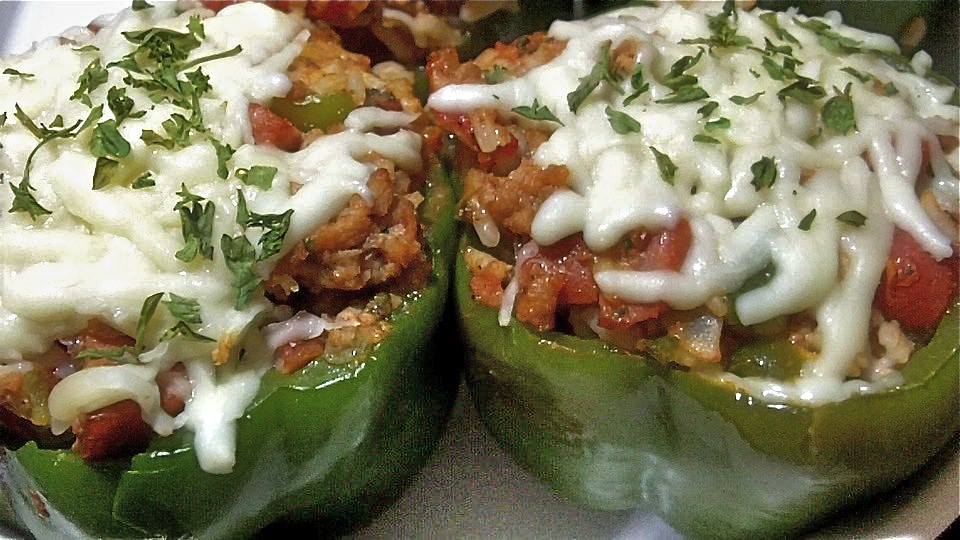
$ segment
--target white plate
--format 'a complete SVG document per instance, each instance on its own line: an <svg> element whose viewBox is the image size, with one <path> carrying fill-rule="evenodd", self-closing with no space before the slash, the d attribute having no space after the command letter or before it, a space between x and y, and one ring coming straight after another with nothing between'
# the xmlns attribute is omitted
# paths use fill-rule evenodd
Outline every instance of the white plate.
<svg viewBox="0 0 960 540"><path fill-rule="evenodd" d="M682 538L655 516L640 512L599 512L582 509L557 496L512 462L483 428L465 392L463 388L437 452L400 500L370 524L352 536L357 539L420 538L518 538L588 538L676 540ZM956 438L924 470L894 491L862 504L808 537L812 539L871 538L934 538L960 515L960 447ZM16 2L1 0L0 5L0 54L24 52L35 39L58 34L72 25L85 25L98 15L113 12L128 6L129 2L105 1L59 2Z"/></svg>

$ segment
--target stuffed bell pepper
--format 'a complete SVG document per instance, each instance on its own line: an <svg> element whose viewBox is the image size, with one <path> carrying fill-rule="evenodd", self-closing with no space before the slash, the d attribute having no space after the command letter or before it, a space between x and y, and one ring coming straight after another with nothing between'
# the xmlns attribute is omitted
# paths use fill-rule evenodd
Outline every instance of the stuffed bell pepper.
<svg viewBox="0 0 960 540"><path fill-rule="evenodd" d="M455 394L458 369L430 339L442 315L453 251L454 198L437 162L422 152L424 115L413 89L414 75L395 61L372 65L324 22L253 3L183 10L172 2L136 2L122 13L41 43L25 54L0 60L0 229L0 408L2 516L7 525L39 537L244 537L276 521L307 521L327 532L365 520L395 497L432 451Z"/></svg>
<svg viewBox="0 0 960 540"><path fill-rule="evenodd" d="M958 427L958 324L957 313L958 111L955 86L933 73L927 53L904 57L893 39L845 26L836 12L823 17L739 8L732 2L679 3L663 2L554 25L461 62L452 50L436 52L428 60L432 116L455 142L447 148L462 187L458 216L468 224L459 248L455 291L468 350L467 381L486 426L517 461L557 491L585 505L602 509L648 508L689 537L752 537L796 534L847 505L898 484L953 437Z"/></svg>

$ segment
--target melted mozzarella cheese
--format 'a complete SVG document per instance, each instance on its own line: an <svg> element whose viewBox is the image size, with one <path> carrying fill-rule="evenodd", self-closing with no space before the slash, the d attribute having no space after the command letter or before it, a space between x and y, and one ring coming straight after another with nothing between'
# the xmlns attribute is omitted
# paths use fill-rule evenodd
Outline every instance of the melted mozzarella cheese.
<svg viewBox="0 0 960 540"><path fill-rule="evenodd" d="M37 151L29 170L34 197L52 214L33 220L25 213L8 213L14 197L7 185L0 189L0 278L0 369L19 369L59 338L78 333L95 317L130 335L135 335L143 299L160 291L198 300L203 323L194 329L217 343L159 339L177 321L161 306L148 325L140 364L92 368L70 375L54 388L48 400L55 432L66 430L77 416L125 398L139 403L144 419L161 435L183 426L193 431L200 466L208 472L228 473L234 465L235 422L252 400L272 355L259 328L271 318L272 306L259 292L242 311L234 310L233 278L219 246L220 237L244 234L256 246L260 229L243 230L236 222L239 189L252 212L275 215L293 209L284 251L339 213L353 194L368 196L366 182L376 167L368 161L371 154L381 155L408 171L420 170L420 138L407 130L383 136L366 132L379 127L401 128L414 119L411 115L366 109L353 112L343 133L321 137L292 155L267 146L253 146L248 104L286 95L291 85L285 73L309 35L301 20L255 3L236 4L203 21L206 36L190 60L242 47L240 54L201 64L212 88L199 99L208 134L237 149L228 164L231 171L260 165L278 168L270 190L245 185L234 174L225 180L218 177L215 147L198 135L189 146L170 150L144 144L139 137L146 130L164 133L162 123L175 113L190 114L167 102L153 103L144 90L126 86L122 69L110 68L108 80L89 95L94 105L105 103L108 89L122 86L144 116L125 119L119 130L132 147L108 187L90 189L96 158L89 152L90 129L73 138L53 141ZM79 44L47 40L27 54L0 60L0 67L35 74L35 78L0 77L0 113L8 112L5 126L0 129L0 167L6 184L19 184L37 140L13 114L18 105L35 122L48 124L59 114L67 125L88 115L89 107L70 98L84 69L97 57L104 66L135 50L121 33L160 27L184 32L190 15L210 15L203 10L176 15L170 2L152 10L122 12L97 33L75 31ZM174 256L184 245L177 205L182 187L214 204L213 260L198 258L187 265ZM194 392L182 414L172 419L161 408L154 377L177 362L186 364ZM154 187L131 189L130 183L149 170ZM280 256L257 263L256 272L266 279ZM76 51L83 45L97 46L98 52ZM244 350L245 362L235 361Z"/></svg>
<svg viewBox="0 0 960 540"><path fill-rule="evenodd" d="M631 229L672 227L681 217L690 221L694 241L681 272L601 270L594 276L601 291L635 302L666 301L676 309L691 309L718 295L736 291L746 279L771 263L777 269L772 281L737 298L736 313L746 325L806 310L815 314L824 341L819 358L805 367L799 382L791 386L763 379L736 382L769 400L821 403L888 387L896 373L883 380L843 382L849 366L866 351L871 304L895 226L908 231L938 260L952 255L949 239L922 210L915 188L926 145L936 187L947 207L956 207L957 168L941 151L937 135L957 135L958 108L948 104L955 89L925 79L930 57L919 53L911 63L916 74L899 71L871 52L837 56L827 51L816 34L799 24L809 20L794 13L777 13L778 24L800 42L791 46L797 73L824 87L829 96L810 104L777 95L792 80L775 79L761 63L765 54L747 47L707 48L680 42L710 36L707 17L716 13L717 5L689 9L669 3L660 8L629 8L584 21L553 23L549 35L568 42L558 58L519 77L494 85L455 85L444 87L430 97L429 106L441 112L464 112L485 106L506 114L537 99L563 122L533 156L539 165L562 164L570 170L570 191L557 192L544 202L533 220L532 239L546 246L578 231L595 253L611 247ZM628 39L638 44L636 60L650 89L629 104L623 103L632 90L626 79L616 88L601 82L574 114L566 98L594 68L606 43L612 51ZM702 48L702 57L685 73L696 76L709 98L687 103L663 103L674 91L662 83L671 66L684 56L695 57ZM819 112L824 102L850 82L857 129L841 136L823 127ZM757 47L786 45L760 17L763 11L739 12L736 31ZM861 48L896 54L893 39L844 27L835 14L825 20L831 30L858 42ZM769 188L757 189L751 167L765 156L775 159L775 183ZM642 126L641 133L617 134L608 122L606 108L628 114ZM678 166L672 184L663 181L650 146L667 155ZM889 97L875 94L873 81L863 84L846 67L895 85L899 93ZM727 118L731 127L709 132L720 144L696 143L694 136L705 133L706 121ZM860 229L834 219L851 210L868 217ZM818 215L807 232L797 226L814 208ZM709 100L718 104L707 119L700 110ZM734 96L757 98L750 104L735 104ZM783 55L773 54L774 62L782 65Z"/></svg>

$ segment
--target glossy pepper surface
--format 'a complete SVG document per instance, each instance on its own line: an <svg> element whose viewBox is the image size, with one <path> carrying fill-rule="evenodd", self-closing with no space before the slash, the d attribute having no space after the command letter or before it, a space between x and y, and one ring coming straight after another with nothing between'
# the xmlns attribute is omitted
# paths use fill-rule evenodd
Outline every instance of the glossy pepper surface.
<svg viewBox="0 0 960 540"><path fill-rule="evenodd" d="M602 343L553 332L535 333L513 319L507 327L498 326L497 312L473 301L469 287L469 273L461 256L457 260L456 294L467 350L467 380L484 424L517 462L560 493L581 504L607 510L641 508L656 512L680 532L691 537L763 537L797 533L852 502L895 485L921 466L958 430L958 309L955 305L941 322L931 342L916 352L902 370L906 383L894 390L817 407L770 404L756 400L729 386L668 365L652 355L624 354Z"/></svg>
<svg viewBox="0 0 960 540"><path fill-rule="evenodd" d="M448 286L454 234L451 190L445 175L435 166L420 211L432 257L432 273L425 288L406 297L403 307L391 316L392 332L366 356L348 368L318 361L289 376L271 370L262 381L258 396L237 424L237 463L231 474L215 475L200 471L190 435L179 431L168 437L155 439L149 449L126 463L90 467L69 450L40 449L32 442L17 450L3 449L0 476L6 501L0 501L0 517L9 524L40 537L174 537L233 538L249 536L275 521L310 522L328 533L362 523L395 498L424 463L437 441L455 395L459 372L458 355L444 355L444 348L430 341L442 317Z"/></svg>

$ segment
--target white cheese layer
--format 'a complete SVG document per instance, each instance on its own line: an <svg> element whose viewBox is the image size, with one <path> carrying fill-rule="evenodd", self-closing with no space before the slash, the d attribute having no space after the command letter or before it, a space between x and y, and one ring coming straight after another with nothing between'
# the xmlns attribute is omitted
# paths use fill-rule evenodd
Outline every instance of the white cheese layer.
<svg viewBox="0 0 960 540"><path fill-rule="evenodd" d="M534 156L539 165L562 164L570 170L570 191L558 191L542 205L532 224L532 239L546 245L579 231L595 253L610 248L633 228L671 228L681 217L691 223L694 241L681 272L600 271L594 276L601 291L635 302L666 301L676 309L691 309L718 295L736 291L747 278L771 264L777 269L772 281L737 298L736 312L744 324L753 324L809 309L815 315L824 340L819 358L804 368L800 382L792 386L766 380L736 381L739 385L773 401L824 403L887 387L896 379L843 382L857 354L868 353L867 332L872 299L889 250L894 226L909 232L938 260L952 255L950 241L923 211L915 191L925 144L935 178L931 184L956 208L957 169L941 151L938 135L958 136L958 107L947 104L955 90L923 78L930 59L921 54L911 65L920 75L897 69L875 53L833 54L824 48L824 40L801 24L812 20L794 13L767 14L797 42L788 42L760 18L764 11L740 12L730 24L759 51L743 45L714 48L680 41L711 37L709 18L718 14L719 1L691 10L668 2L662 7L625 9L585 21L553 23L548 35L568 42L559 57L519 78L492 85L451 85L431 95L429 106L446 114L490 107L508 116L514 108L538 103L549 108L562 123ZM627 76L616 86L602 81L574 114L567 99L600 60L604 46L614 50L627 39L639 44L636 60L650 89L626 105L624 100L634 91ZM767 39L773 47L789 46L799 74L826 90L827 95L808 104L777 93L797 79L778 77L763 65L765 55L782 69L784 53L763 53ZM703 50L700 60L686 71L710 97L684 103L664 103L675 91L663 83L673 64L683 57L695 57ZM819 114L824 104L849 84L857 128L842 136L824 126ZM890 38L846 28L833 16L827 30L850 39L860 48L894 54L898 48ZM766 156L775 160L775 182L768 188L755 187L752 166ZM638 133L617 134L608 119L608 109L629 115L643 127ZM667 155L677 168L672 184L664 181L650 146ZM867 218L862 228L839 221L835 217L854 210ZM879 96L873 86L891 83L899 93ZM707 121L729 119L729 127L707 131ZM817 214L808 231L797 226L814 209ZM717 144L694 141L699 134L716 138ZM709 102L718 104L706 117L701 108Z"/></svg>
<svg viewBox="0 0 960 540"><path fill-rule="evenodd" d="M160 336L177 322L161 304L148 326L139 364L92 368L70 375L54 388L49 400L54 431L64 431L79 415L127 398L138 402L145 420L161 435L183 426L193 431L201 468L214 473L228 473L234 465L235 422L252 400L271 359L260 328L270 320L272 307L259 288L242 311L234 308L233 275L225 263L219 238L244 234L256 247L261 230L236 224L239 189L250 211L261 214L293 213L281 254L318 226L336 216L353 194L367 195L366 181L375 168L369 158L376 153L411 171L420 170L420 137L403 129L387 137L365 132L380 126L403 127L412 117L360 109L340 134L321 137L292 155L267 146L253 146L248 104L286 95L291 85L285 73L310 33L300 20L255 3L232 5L213 17L204 9L177 15L167 1L154 8L134 13L127 9L96 34L79 32L77 44L46 40L30 53L0 60L0 71L10 68L34 77L0 76L0 113L8 116L0 132L0 210L0 366L22 366L59 339L78 333L94 317L129 335L135 336L143 299L160 291L198 300L203 323L191 328L216 342L199 342L178 338L160 343ZM228 51L239 45L241 53L201 64L212 88L199 99L206 133L193 135L189 146L167 149L140 141L145 129L164 135L163 123L174 114L191 114L168 102L153 103L145 90L125 84L123 69L108 68L109 79L90 93L92 105L104 104L110 87L124 88L143 116L124 119L119 130L132 147L107 187L91 189L96 159L90 152L91 129L44 145L33 158L28 176L37 202L52 213L33 219L25 212L9 213L15 197L7 184L20 186L29 156L39 142L14 114L18 105L34 122L48 125L60 114L66 127L87 117L90 107L70 98L84 69L97 58L104 67L136 49L121 33L160 27L185 32L190 15L203 15L205 36L200 47L190 53L191 60ZM213 257L185 263L174 256L184 245L177 205L182 187L216 205L211 238ZM154 376L179 361L186 364L194 392L183 413L172 419L160 408ZM233 173L256 166L277 168L270 190L245 184ZM229 179L218 177L218 157L207 135L237 150L227 162ZM257 275L268 277L280 254L256 264ZM131 182L150 171L154 186L133 190ZM214 367L213 357L232 360ZM105 104L103 121L113 117ZM235 361L243 349L244 362Z"/></svg>

